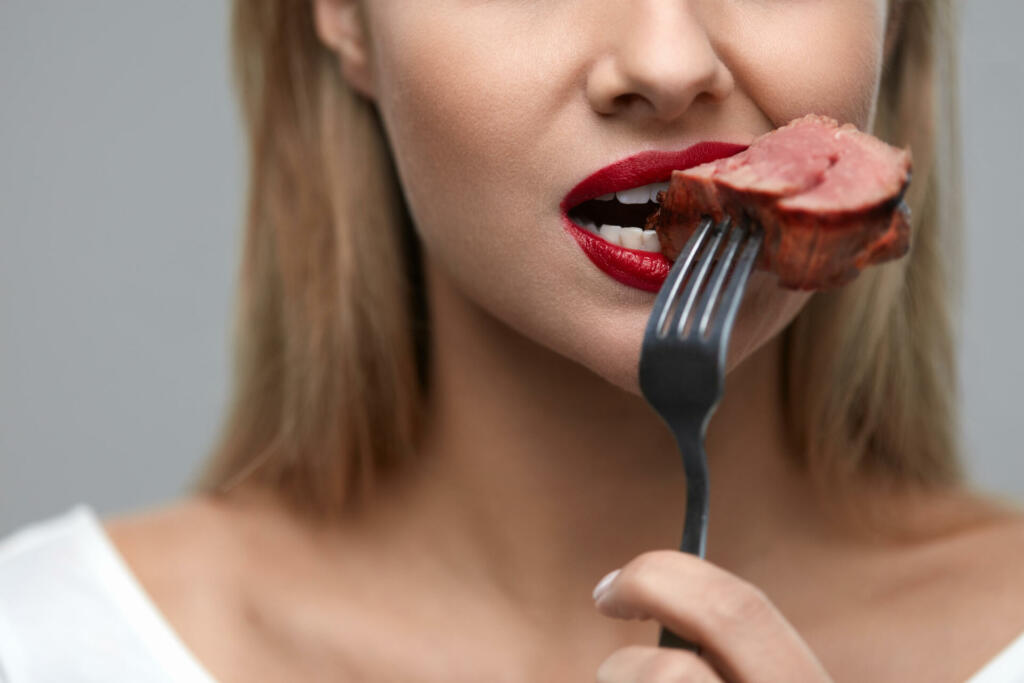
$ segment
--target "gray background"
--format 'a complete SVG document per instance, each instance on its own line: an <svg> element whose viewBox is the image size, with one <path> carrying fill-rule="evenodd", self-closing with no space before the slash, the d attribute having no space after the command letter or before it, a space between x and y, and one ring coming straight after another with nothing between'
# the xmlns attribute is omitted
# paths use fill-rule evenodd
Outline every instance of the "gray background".
<svg viewBox="0 0 1024 683"><path fill-rule="evenodd" d="M4 0L0 4L0 534L84 500L103 514L145 507L176 497L207 451L225 406L231 308L243 190L242 146L229 86L226 3L206 0L92 2ZM1024 417L1020 397L1024 380L1024 312L1016 276L1024 249L1024 55L1018 29L1024 22L1024 4L1016 0L973 0L964 6L961 66L968 229L962 355L965 432L972 475L979 486L1012 499L1024 499L1024 462L1015 431Z"/></svg>

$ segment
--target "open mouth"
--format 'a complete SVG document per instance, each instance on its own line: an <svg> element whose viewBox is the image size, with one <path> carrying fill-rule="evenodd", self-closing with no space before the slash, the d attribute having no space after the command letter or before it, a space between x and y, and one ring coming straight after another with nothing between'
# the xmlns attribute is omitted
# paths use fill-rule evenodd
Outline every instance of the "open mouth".
<svg viewBox="0 0 1024 683"><path fill-rule="evenodd" d="M669 187L673 172L735 154L745 149L747 145L716 141L702 141L680 150L646 150L619 160L592 173L570 190L560 204L562 221L566 231L595 266L611 278L625 285L650 292L658 292L672 265L662 252L656 231L644 229L654 224L650 219L660 208L660 201Z"/></svg>
<svg viewBox="0 0 1024 683"><path fill-rule="evenodd" d="M649 219L660 207L659 195L668 189L669 182L659 182L610 193L581 203L568 211L569 218L573 223L613 245L653 253L661 252L661 246L655 231L644 229Z"/></svg>

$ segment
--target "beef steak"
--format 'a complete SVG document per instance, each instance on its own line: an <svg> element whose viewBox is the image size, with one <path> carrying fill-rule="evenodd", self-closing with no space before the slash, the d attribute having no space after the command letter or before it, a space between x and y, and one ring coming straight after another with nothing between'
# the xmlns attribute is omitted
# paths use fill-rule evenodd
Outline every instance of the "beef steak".
<svg viewBox="0 0 1024 683"><path fill-rule="evenodd" d="M909 250L909 210L902 198L910 181L911 159L909 150L895 148L849 124L841 125L832 118L811 114L757 138L747 149L733 156L672 173L670 187L661 197L661 208L647 220L647 228L657 230L664 256L674 261L703 215L718 221L727 214L735 221L751 219L763 227L766 239L757 266L777 273L780 286L796 289L819 289L839 286L852 280L865 266L903 256Z"/></svg>

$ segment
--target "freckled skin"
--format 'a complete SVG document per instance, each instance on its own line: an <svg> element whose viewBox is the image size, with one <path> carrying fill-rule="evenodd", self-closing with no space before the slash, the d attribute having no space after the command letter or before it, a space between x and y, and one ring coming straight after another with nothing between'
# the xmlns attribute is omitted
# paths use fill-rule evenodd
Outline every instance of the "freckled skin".
<svg viewBox="0 0 1024 683"><path fill-rule="evenodd" d="M642 333L653 295L626 288L597 270L560 226L557 206L568 190L592 171L643 149L678 149L703 139L749 143L754 137L805 113L815 112L869 127L878 83L885 14L884 2L876 0L722 0L617 2L602 0L515 2L410 2L379 0L366 3L374 63L373 86L417 228L433 261L461 294L527 337L583 364L618 385L636 392L636 366ZM784 327L810 296L778 290L771 275L756 272L733 334L730 368Z"/></svg>

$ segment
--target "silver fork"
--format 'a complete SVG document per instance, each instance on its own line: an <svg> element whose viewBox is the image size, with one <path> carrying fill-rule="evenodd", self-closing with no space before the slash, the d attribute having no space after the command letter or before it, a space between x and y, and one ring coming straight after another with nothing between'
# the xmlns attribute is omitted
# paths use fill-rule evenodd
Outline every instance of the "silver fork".
<svg viewBox="0 0 1024 683"><path fill-rule="evenodd" d="M639 381L643 395L674 433L682 457L687 483L687 507L680 550L704 558L708 513L708 489L706 457L704 447L706 427L723 393L726 355L730 333L751 271L763 243L763 231L756 225L733 225L728 217L716 226L706 217L687 242L658 293L645 332L639 366ZM699 651L697 646L680 638L666 628L661 628L659 646Z"/></svg>

